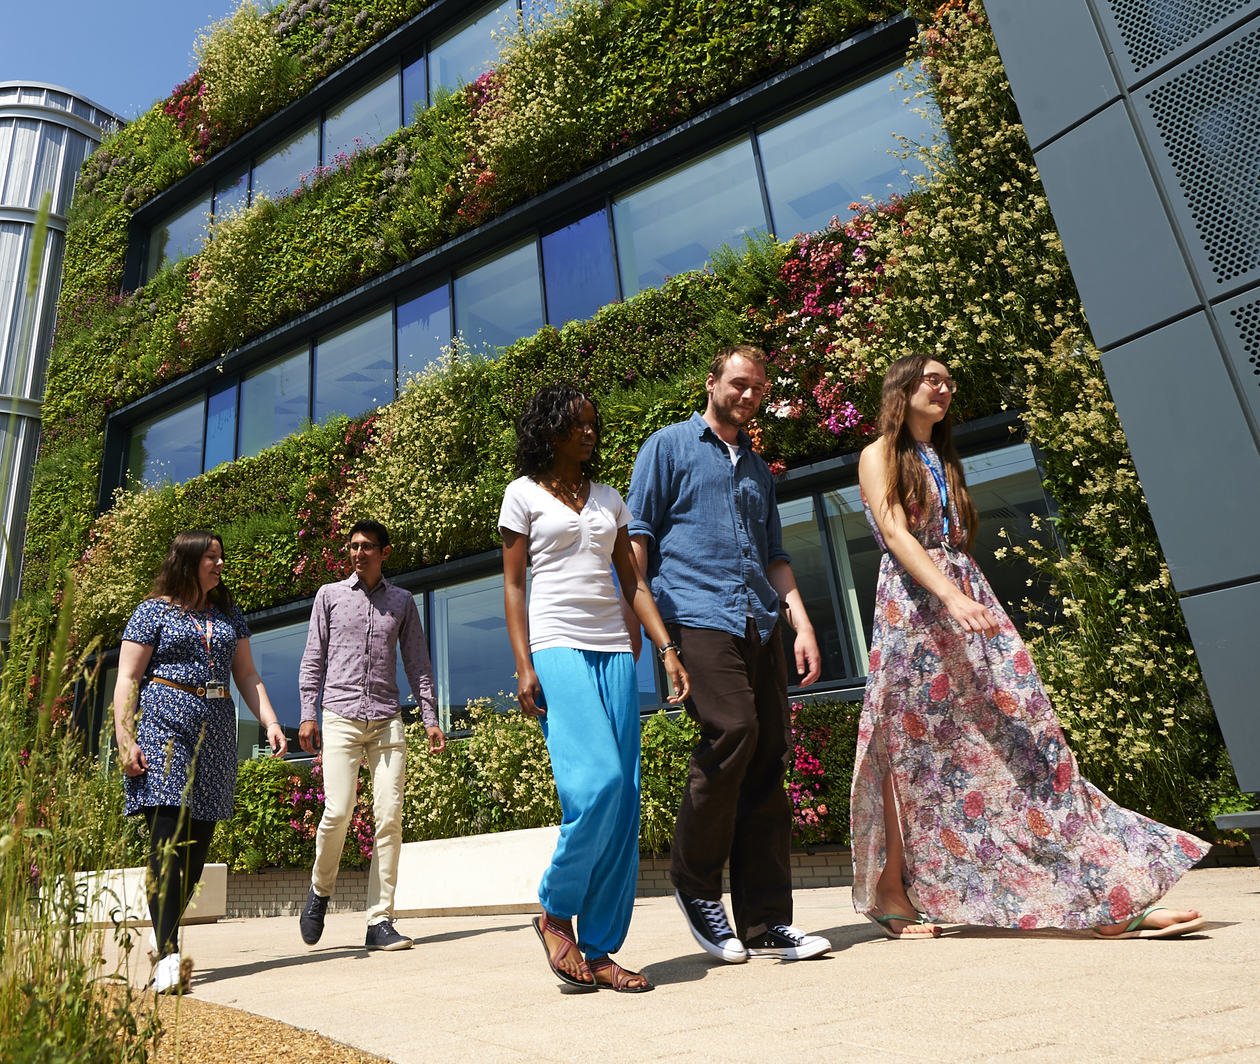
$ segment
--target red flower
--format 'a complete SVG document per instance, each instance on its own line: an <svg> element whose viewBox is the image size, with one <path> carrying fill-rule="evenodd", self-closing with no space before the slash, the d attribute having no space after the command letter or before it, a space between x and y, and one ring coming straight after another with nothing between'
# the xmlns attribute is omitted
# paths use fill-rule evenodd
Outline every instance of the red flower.
<svg viewBox="0 0 1260 1064"><path fill-rule="evenodd" d="M903 613L896 602L890 602L885 606L884 615L886 620L889 624L894 626L899 625L903 617Z"/></svg>
<svg viewBox="0 0 1260 1064"><path fill-rule="evenodd" d="M1026 650L1021 649L1014 655L1014 668L1017 675L1022 676L1028 675L1032 670L1032 661Z"/></svg>
<svg viewBox="0 0 1260 1064"><path fill-rule="evenodd" d="M1033 807L1027 811L1027 822L1030 829L1037 837L1046 838L1052 833L1052 825L1039 808Z"/></svg>
<svg viewBox="0 0 1260 1064"><path fill-rule="evenodd" d="M1014 695L1007 691L1003 690L998 690L994 697L995 702L998 708L1006 715L1012 716L1018 713L1020 706L1019 701Z"/></svg>
<svg viewBox="0 0 1260 1064"><path fill-rule="evenodd" d="M1133 912L1133 903L1130 895L1126 887L1122 885L1118 885L1111 890L1108 896L1111 917L1117 922L1130 917Z"/></svg>
<svg viewBox="0 0 1260 1064"><path fill-rule="evenodd" d="M881 656L881 651L878 649L872 649L869 655L869 669L872 673L879 667Z"/></svg>
<svg viewBox="0 0 1260 1064"><path fill-rule="evenodd" d="M948 828L942 828L941 833L941 840L943 845L953 856L961 858L967 856L967 850L964 842L958 835Z"/></svg>
<svg viewBox="0 0 1260 1064"><path fill-rule="evenodd" d="M1019 918L1018 925L1021 929L1028 930L1032 930L1038 928L1038 921L1036 916L1032 915L1024 915Z"/></svg>
<svg viewBox="0 0 1260 1064"><path fill-rule="evenodd" d="M904 728L907 734L912 738L916 740L922 740L927 732L926 724L923 719L916 714L912 713L906 713L903 718Z"/></svg>
<svg viewBox="0 0 1260 1064"><path fill-rule="evenodd" d="M1064 761L1057 765L1054 778L1053 787L1056 793L1062 793L1068 789L1073 775L1070 762Z"/></svg>
<svg viewBox="0 0 1260 1064"><path fill-rule="evenodd" d="M942 701L948 696L950 688L950 682L949 678L946 674L942 673L935 676L931 681L929 693L932 701Z"/></svg>
<svg viewBox="0 0 1260 1064"><path fill-rule="evenodd" d="M967 794L964 799L963 809L966 816L973 819L982 815L985 810L984 799L982 794L976 790Z"/></svg>
<svg viewBox="0 0 1260 1064"><path fill-rule="evenodd" d="M1185 855L1197 859L1201 854L1201 848L1197 841L1188 836L1180 835L1177 840L1178 846Z"/></svg>

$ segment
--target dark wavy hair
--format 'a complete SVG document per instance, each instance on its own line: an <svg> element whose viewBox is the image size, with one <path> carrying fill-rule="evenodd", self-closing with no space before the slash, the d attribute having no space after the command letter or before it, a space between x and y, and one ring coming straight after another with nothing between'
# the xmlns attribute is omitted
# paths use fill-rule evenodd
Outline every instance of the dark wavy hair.
<svg viewBox="0 0 1260 1064"><path fill-rule="evenodd" d="M198 571L201 560L212 544L217 543L222 552L223 541L216 533L200 530L189 530L178 533L170 544L166 557L155 580L152 591L153 597L163 597L183 606L192 606L201 600L201 592ZM232 594L221 579L219 584L207 594L208 601L225 613L231 610L234 604Z"/></svg>
<svg viewBox="0 0 1260 1064"><path fill-rule="evenodd" d="M934 355L918 354L902 357L889 366L883 381L878 426L880 434L889 441L885 502L901 504L913 529L922 523L928 511L928 478L918 454L918 446L906 423L911 393L919 387L923 372L929 361L942 361ZM978 514L967 488L962 464L952 438L953 419L951 406L943 418L931 428L931 441L941 459L951 502L965 530L965 549L970 552L977 532Z"/></svg>
<svg viewBox="0 0 1260 1064"><path fill-rule="evenodd" d="M598 405L590 395L570 384L558 384L542 388L527 401L517 423L516 465L518 474L536 479L553 465L555 458L553 442L567 435L578 423L578 409L582 401L590 402L595 411L596 442L590 458L582 464L582 471L587 478L596 479L600 462L599 441L603 434Z"/></svg>

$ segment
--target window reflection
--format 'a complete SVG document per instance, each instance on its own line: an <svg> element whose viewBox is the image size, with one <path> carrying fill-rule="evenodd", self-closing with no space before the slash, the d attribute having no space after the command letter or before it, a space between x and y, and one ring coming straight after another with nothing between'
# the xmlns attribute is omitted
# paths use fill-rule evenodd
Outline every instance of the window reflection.
<svg viewBox="0 0 1260 1064"><path fill-rule="evenodd" d="M499 574L432 591L433 629L431 636L438 700L445 722L452 714L461 715L469 699L515 691L515 665L504 620L503 579Z"/></svg>
<svg viewBox="0 0 1260 1064"><path fill-rule="evenodd" d="M623 292L627 298L672 276L701 267L715 249L724 244L740 247L742 237L766 231L765 211L756 175L751 140L744 138L613 200L613 212Z"/></svg>
<svg viewBox="0 0 1260 1064"><path fill-rule="evenodd" d="M449 286L444 283L438 287L400 301L397 307L397 388L400 392L408 379L422 370L439 356L451 338L451 311Z"/></svg>
<svg viewBox="0 0 1260 1064"><path fill-rule="evenodd" d="M208 397L203 469L208 470L222 463L235 459L237 387L234 383L211 393Z"/></svg>
<svg viewBox="0 0 1260 1064"><path fill-rule="evenodd" d="M206 235L212 206L211 195L207 194L201 198L176 212L150 231L146 268L146 277L152 277L163 265L197 253L203 245Z"/></svg>
<svg viewBox="0 0 1260 1064"><path fill-rule="evenodd" d="M319 339L315 345L315 377L314 420L320 423L336 413L353 417L391 401L393 397L393 318L391 308L387 307L363 317Z"/></svg>
<svg viewBox="0 0 1260 1064"><path fill-rule="evenodd" d="M439 89L456 89L462 84L468 84L493 67L499 53L500 41L495 36L514 24L517 13L516 0L506 0L482 12L433 42L429 58L429 96L431 101Z"/></svg>
<svg viewBox="0 0 1260 1064"><path fill-rule="evenodd" d="M558 328L570 321L590 318L601 307L618 299L617 282L607 212L600 210L576 222L543 236L541 242L548 322Z"/></svg>
<svg viewBox="0 0 1260 1064"><path fill-rule="evenodd" d="M845 640L831 595L830 567L816 519L813 496L781 503L779 507L785 550L791 555L793 572L808 616L814 626L822 658L821 681L837 680L851 674L847 664ZM799 682L794 662L794 633L788 625L783 625L782 636L787 656L790 685Z"/></svg>
<svg viewBox="0 0 1260 1064"><path fill-rule="evenodd" d="M381 142L400 128L399 73L394 69L327 113L324 123L322 156L325 165L332 165L339 153L348 155Z"/></svg>
<svg viewBox="0 0 1260 1064"><path fill-rule="evenodd" d="M299 753L298 739L301 711L298 678L298 669L307 636L308 622L304 621L252 634L250 641L251 653L278 719L284 728L292 753ZM250 711L233 680L232 695L237 708L238 730L238 756L243 759L254 756L255 747L266 747L265 731ZM230 581L231 557L225 564L225 578Z"/></svg>
<svg viewBox="0 0 1260 1064"><path fill-rule="evenodd" d="M484 261L466 273L456 277L454 284L455 319L457 331L466 343L475 347L484 345L503 347L543 327L540 284L536 244L531 240L492 259Z"/></svg>
<svg viewBox="0 0 1260 1064"><path fill-rule="evenodd" d="M182 483L202 472L202 447L204 427L204 398L199 397L170 412L136 426L130 433L127 465L128 477L133 483L151 487L166 483Z"/></svg>
<svg viewBox="0 0 1260 1064"><path fill-rule="evenodd" d="M904 90L899 91L895 71L889 70L855 86L847 87L842 93L759 132L758 141L775 231L780 239L824 228L832 216L848 216L850 204L868 195L880 200L911 189L911 173L923 171L916 159L902 159L893 154L900 146L893 134L900 134L918 143L931 140L936 126L903 103Z"/></svg>
<svg viewBox="0 0 1260 1064"><path fill-rule="evenodd" d="M249 192L249 169L247 168L236 175L225 178L216 183L216 188L213 209L215 220L219 220L248 204Z"/></svg>
<svg viewBox="0 0 1260 1064"><path fill-rule="evenodd" d="M427 65L425 57L422 53L416 57L404 60L402 71L402 124L409 125L415 121L419 110L423 110L427 105Z"/></svg>
<svg viewBox="0 0 1260 1064"><path fill-rule="evenodd" d="M239 441L238 454L242 457L253 455L301 428L309 419L309 351L304 347L273 362L241 381Z"/></svg>
<svg viewBox="0 0 1260 1064"><path fill-rule="evenodd" d="M261 195L273 199L279 199L295 190L300 176L315 169L319 162L319 136L316 122L312 121L257 161L254 167L251 202L256 202Z"/></svg>

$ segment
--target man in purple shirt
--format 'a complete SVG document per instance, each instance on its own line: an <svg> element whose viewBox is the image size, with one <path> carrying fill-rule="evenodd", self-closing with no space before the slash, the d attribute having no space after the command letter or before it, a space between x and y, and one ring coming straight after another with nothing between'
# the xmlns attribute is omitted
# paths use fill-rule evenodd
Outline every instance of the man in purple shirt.
<svg viewBox="0 0 1260 1064"><path fill-rule="evenodd" d="M299 923L303 942L314 946L322 935L329 897L334 889L346 835L355 804L359 763L365 760L373 777L375 841L368 881L367 950L402 950L414 944L393 927L393 906L402 833L401 814L407 754L396 679L398 652L427 731L429 753L442 752L446 739L437 721L431 666L420 619L412 594L384 579L381 568L391 551L387 529L377 521L361 520L350 529L349 552L354 571L349 578L322 586L316 594L299 674L301 709L299 744L307 753L323 752L325 807L317 834L312 882ZM323 733L316 719L320 704L324 711Z"/></svg>

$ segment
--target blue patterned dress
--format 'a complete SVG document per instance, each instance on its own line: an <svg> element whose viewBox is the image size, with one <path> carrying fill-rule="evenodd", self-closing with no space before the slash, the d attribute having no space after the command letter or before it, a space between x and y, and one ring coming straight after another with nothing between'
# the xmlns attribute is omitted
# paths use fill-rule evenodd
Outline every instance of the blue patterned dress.
<svg viewBox="0 0 1260 1064"><path fill-rule="evenodd" d="M855 908L864 913L873 907L876 882L884 864L883 776L890 772L902 830L912 901L937 922L1031 929L1047 927L1081 929L1128 920L1161 897L1209 848L1202 840L1119 806L1082 776L1028 650L976 563L960 546L966 535L951 504L951 550L941 547L944 525L939 497L930 488L927 521L914 533L934 563L950 580L999 617L998 632L990 637L964 632L939 599L916 582L887 549L868 507L866 514L883 553L879 572L868 679L860 724L851 802ZM937 452L925 445L922 454L937 475L944 475Z"/></svg>
<svg viewBox="0 0 1260 1064"><path fill-rule="evenodd" d="M147 761L147 772L125 779L126 813L131 816L147 807L186 805L195 820L221 820L231 818L237 770L236 710L230 697L209 699L147 680L155 676L188 686L202 686L210 679L227 684L237 643L251 635L242 614L234 608L229 615L212 606L213 627L209 662L205 640L206 612L193 612L160 599L147 599L136 608L123 633L122 639L154 648L141 688L136 737Z"/></svg>

